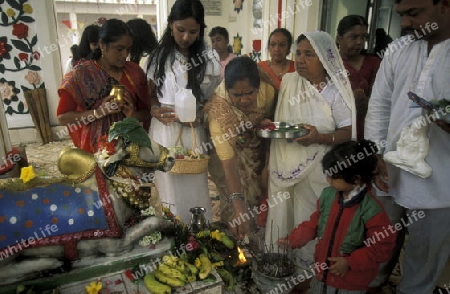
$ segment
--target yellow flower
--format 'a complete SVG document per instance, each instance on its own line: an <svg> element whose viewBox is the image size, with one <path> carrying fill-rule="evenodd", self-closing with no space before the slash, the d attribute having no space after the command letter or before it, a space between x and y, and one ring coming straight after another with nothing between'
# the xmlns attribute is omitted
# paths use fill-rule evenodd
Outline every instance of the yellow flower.
<svg viewBox="0 0 450 294"><path fill-rule="evenodd" d="M211 232L211 236L212 238L217 240L220 241L221 241L224 234L225 233L223 233L218 230L214 230L216 231Z"/></svg>
<svg viewBox="0 0 450 294"><path fill-rule="evenodd" d="M91 282L90 285L86 286L85 286L87 294L98 294L99 292L102 288L102 283L100 282Z"/></svg>
<svg viewBox="0 0 450 294"><path fill-rule="evenodd" d="M21 168L21 171L20 178L24 184L30 181L36 177L36 175L34 171L32 166L27 166L29 167L25 167Z"/></svg>
<svg viewBox="0 0 450 294"><path fill-rule="evenodd" d="M33 9L31 5L29 4L24 4L23 7L23 11L26 13L31 14L33 11Z"/></svg>
<svg viewBox="0 0 450 294"><path fill-rule="evenodd" d="M199 270L201 267L201 262L199 258L196 258L194 262L194 264Z"/></svg>
<svg viewBox="0 0 450 294"><path fill-rule="evenodd" d="M14 10L10 8L9 7L6 11L6 15L9 17L14 17L16 14Z"/></svg>

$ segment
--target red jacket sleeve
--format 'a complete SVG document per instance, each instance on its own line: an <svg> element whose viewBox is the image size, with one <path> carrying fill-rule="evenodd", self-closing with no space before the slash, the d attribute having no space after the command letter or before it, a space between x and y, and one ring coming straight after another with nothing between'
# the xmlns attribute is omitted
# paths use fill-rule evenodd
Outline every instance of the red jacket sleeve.
<svg viewBox="0 0 450 294"><path fill-rule="evenodd" d="M346 258L352 270L365 270L371 267L376 266L380 263L387 261L393 253L396 243L397 232L390 222L387 215L384 211L377 214L366 223L366 228L367 232L366 235L365 246L358 249L351 253L351 255Z"/></svg>
<svg viewBox="0 0 450 294"><path fill-rule="evenodd" d="M317 234L317 230L320 214L319 205L319 201L317 201L317 210L310 216L310 220L302 222L298 227L293 229L290 233L288 237L290 244L291 248L299 248L305 245L310 241L316 238Z"/></svg>

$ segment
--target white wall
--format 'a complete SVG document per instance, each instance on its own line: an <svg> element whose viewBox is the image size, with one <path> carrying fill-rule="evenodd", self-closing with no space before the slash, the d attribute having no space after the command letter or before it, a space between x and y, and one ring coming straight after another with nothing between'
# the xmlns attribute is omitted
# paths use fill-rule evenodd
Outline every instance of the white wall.
<svg viewBox="0 0 450 294"><path fill-rule="evenodd" d="M256 0L248 0L244 1L242 10L238 13L234 11L234 6L233 1L221 1L222 16L206 16L205 21L207 25L206 36L213 27L220 26L227 28L230 36L230 45L233 45L233 39L238 33L242 40L242 54L247 54L253 51L253 40L262 40L261 59L264 60L268 59L267 41L271 31L279 26L277 18L278 12L278 3L280 1L282 8L280 12L285 14L281 21L281 27L286 27L293 35L294 39L303 32L312 30L316 30L319 28L321 0L262 0L263 6L263 24L261 29L255 29L253 26L253 5ZM167 3L160 4L158 9L161 23L160 27L164 29L167 24L167 16L175 0L167 0ZM210 38L205 38L208 42Z"/></svg>
<svg viewBox="0 0 450 294"><path fill-rule="evenodd" d="M340 20L345 16L353 14L360 15L364 17L366 16L366 12L368 1L366 0L341 0L337 1L332 1L332 13L331 18L327 21L329 21L329 28L330 28L329 32L334 38L337 33L337 27Z"/></svg>
<svg viewBox="0 0 450 294"><path fill-rule="evenodd" d="M77 20L85 26L96 21L100 17L114 17L126 20L142 15L149 23L156 22L159 30L166 28L167 15L175 0L159 0L156 5L143 5L137 6L133 4L119 5L76 3L58 3L54 5L53 1L29 0L35 10L32 15L36 18L36 29L39 41L36 47L42 49L44 53L40 61L42 68L42 75L47 89L50 119L53 126L57 126L56 111L59 98L57 92L62 76L62 68L69 56L70 48L74 40L73 35L60 20L69 19L70 12L75 12ZM320 17L320 0L263 0L263 20L264 24L260 30L255 30L253 26L253 2L262 0L245 0L242 9L239 13L235 12L233 0L221 1L222 16L206 16L207 29L205 33L207 35L213 26L222 26L227 28L230 34L230 44L233 45L234 38L238 33L242 38L242 54L251 53L253 40L262 40L261 60L269 58L266 46L269 34L277 25L278 1L283 5L280 14L284 12L285 16L281 21L281 27L285 27L293 33L294 40L301 32L318 29ZM12 143L39 141L33 124L29 115L20 115L25 121L18 124L18 120L8 118L8 128L22 128L19 130L10 130ZM157 20L153 19L159 11L160 16ZM206 37L207 43L210 39ZM79 31L82 30L80 24Z"/></svg>
<svg viewBox="0 0 450 294"><path fill-rule="evenodd" d="M239 34L242 42L242 47L241 51L243 55L252 52L252 41L256 39L260 39L260 34L256 34L251 31L253 25L252 4L252 0L244 1L242 9L239 13L234 11L234 5L232 1L221 1L222 7L222 16L206 16L205 21L207 25L207 28L204 35L207 36L212 28L216 26L220 26L224 27L228 30L230 37L230 45L233 45L234 38ZM210 43L210 38L208 37L205 39Z"/></svg>

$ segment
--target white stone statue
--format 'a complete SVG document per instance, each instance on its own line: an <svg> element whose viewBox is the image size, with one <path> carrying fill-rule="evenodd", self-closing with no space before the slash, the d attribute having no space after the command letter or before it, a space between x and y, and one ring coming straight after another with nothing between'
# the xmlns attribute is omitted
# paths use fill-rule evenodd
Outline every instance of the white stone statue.
<svg viewBox="0 0 450 294"><path fill-rule="evenodd" d="M253 3L253 18L254 16L253 28L262 28L262 11L263 1L261 0L254 0Z"/></svg>
<svg viewBox="0 0 450 294"><path fill-rule="evenodd" d="M429 140L427 136L428 125L424 125L421 121L424 118L417 118L410 126L406 126L402 129L399 141L397 143L397 150L388 152L384 156L384 160L400 168L423 178L427 178L431 175L432 169L425 160L426 157L429 151Z"/></svg>
<svg viewBox="0 0 450 294"><path fill-rule="evenodd" d="M137 246L141 238L157 231L168 232L174 229L173 223L162 216L162 205L157 192L152 186L155 170L169 171L174 163L174 159L169 155L169 151L148 139L146 132L135 119L128 118L111 126L109 136L119 139L113 149L104 147L95 155L77 148L66 147L61 153L57 162L58 169L66 178L44 178L39 181L27 185L19 180L0 179L0 215L3 219L0 223L0 235L5 236L0 242L0 288L17 282L33 279L44 270L56 270L66 264L63 259L70 261L73 269L81 270L93 265L106 262L113 256L120 258L127 253L127 257L141 255L141 249L148 256L154 253L146 248L141 248ZM144 218L136 217L137 221L126 224L140 210L153 206L156 211L155 215ZM170 249L171 241L168 240L158 248L165 251ZM26 227L25 222L35 224L36 229ZM20 231L21 235L16 239L14 231ZM44 231L54 225L53 230ZM71 229L78 224L77 229ZM107 175L106 170L112 173Z"/></svg>

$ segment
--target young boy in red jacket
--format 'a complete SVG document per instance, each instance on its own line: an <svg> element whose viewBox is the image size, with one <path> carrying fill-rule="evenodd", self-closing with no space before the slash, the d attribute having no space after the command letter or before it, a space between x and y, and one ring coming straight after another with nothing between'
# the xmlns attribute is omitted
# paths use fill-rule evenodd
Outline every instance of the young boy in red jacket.
<svg viewBox="0 0 450 294"><path fill-rule="evenodd" d="M292 230L288 237L277 242L281 245L298 249L317 237L318 241L315 251L315 261L320 264L326 263L325 269L319 268L311 283L310 293L315 294L329 293L350 294L365 294L369 284L374 279L378 272L379 264L389 259L394 250L396 237L396 229L391 225L383 207L371 193L370 184L375 172L377 147L372 141L363 140L359 142L349 141L336 145L324 156L322 163L324 171L330 186L324 189L317 203L317 210L311 215L310 220L302 223L296 228Z"/></svg>

